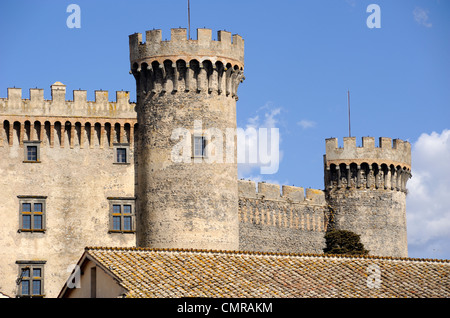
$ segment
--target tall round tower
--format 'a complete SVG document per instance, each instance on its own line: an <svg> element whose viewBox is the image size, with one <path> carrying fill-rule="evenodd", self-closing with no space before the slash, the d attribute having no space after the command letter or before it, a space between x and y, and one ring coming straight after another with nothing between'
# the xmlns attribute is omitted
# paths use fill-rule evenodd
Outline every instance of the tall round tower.
<svg viewBox="0 0 450 318"><path fill-rule="evenodd" d="M238 85L243 79L244 57L244 42L241 36L225 31L219 31L217 41L213 40L211 29L197 29L197 40L187 39L186 29L171 29L171 40L162 41L161 30L147 31L144 44L140 32L129 36L131 71L136 80L138 132L136 151L137 155L137 246L145 247L218 249L235 250L239 248L239 237L236 138L236 106Z"/></svg>
<svg viewBox="0 0 450 318"><path fill-rule="evenodd" d="M406 184L411 175L411 148L410 143L397 139L385 138L379 138L379 147L375 147L375 141L373 137L362 137L362 147L357 147L355 137L346 137L342 148L338 146L337 138L326 139L326 154L324 158L326 197L330 208L329 223L329 229L335 229L348 230L360 235L362 242L371 255L386 256L407 257L406 206Z"/></svg>

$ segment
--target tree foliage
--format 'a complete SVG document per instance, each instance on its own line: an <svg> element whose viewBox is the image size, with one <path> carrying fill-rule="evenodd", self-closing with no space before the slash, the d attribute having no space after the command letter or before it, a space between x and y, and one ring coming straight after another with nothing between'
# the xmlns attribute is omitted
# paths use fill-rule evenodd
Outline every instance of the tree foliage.
<svg viewBox="0 0 450 318"><path fill-rule="evenodd" d="M369 251L365 249L363 244L360 241L360 236L353 232L345 230L332 230L325 234L326 247L324 249L324 254L337 254L360 255L365 255L369 253Z"/></svg>

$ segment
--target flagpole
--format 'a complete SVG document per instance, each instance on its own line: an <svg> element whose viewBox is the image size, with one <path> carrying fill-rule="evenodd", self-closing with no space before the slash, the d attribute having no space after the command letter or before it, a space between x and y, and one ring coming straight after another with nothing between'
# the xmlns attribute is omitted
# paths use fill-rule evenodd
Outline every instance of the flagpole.
<svg viewBox="0 0 450 318"><path fill-rule="evenodd" d="M349 137L351 137L351 130L350 115L350 93L348 89L348 117L349 133Z"/></svg>
<svg viewBox="0 0 450 318"><path fill-rule="evenodd" d="M190 32L190 0L188 0L188 39L191 39Z"/></svg>

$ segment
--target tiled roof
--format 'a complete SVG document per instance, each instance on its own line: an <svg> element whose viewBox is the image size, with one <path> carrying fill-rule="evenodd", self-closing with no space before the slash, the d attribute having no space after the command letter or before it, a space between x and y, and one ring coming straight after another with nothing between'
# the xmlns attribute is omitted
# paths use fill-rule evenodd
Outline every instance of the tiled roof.
<svg viewBox="0 0 450 318"><path fill-rule="evenodd" d="M420 297L427 298L450 297L450 260L440 260L362 256L346 256L315 254L284 254L249 252L165 249L121 248L87 247L86 253L115 276L123 287L128 291L127 297L261 297L265 298L280 297L286 298L315 297L383 297L387 298Z"/></svg>

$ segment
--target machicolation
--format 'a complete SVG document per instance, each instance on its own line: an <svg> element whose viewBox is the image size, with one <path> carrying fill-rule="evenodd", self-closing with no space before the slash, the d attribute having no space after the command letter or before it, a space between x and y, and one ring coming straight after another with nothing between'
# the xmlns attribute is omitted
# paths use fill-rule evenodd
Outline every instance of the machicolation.
<svg viewBox="0 0 450 318"><path fill-rule="evenodd" d="M130 36L130 72L136 76L141 75L137 84L139 88L137 92L145 94L170 93L181 91L189 91L224 94L237 99L237 85L244 80L243 70L244 64L244 41L240 35L232 35L228 31L218 31L218 41L212 41L210 29L197 29L197 40L187 39L186 29L171 29L171 41L162 41L161 30L146 31L146 42L142 43L142 34L136 33Z"/></svg>

